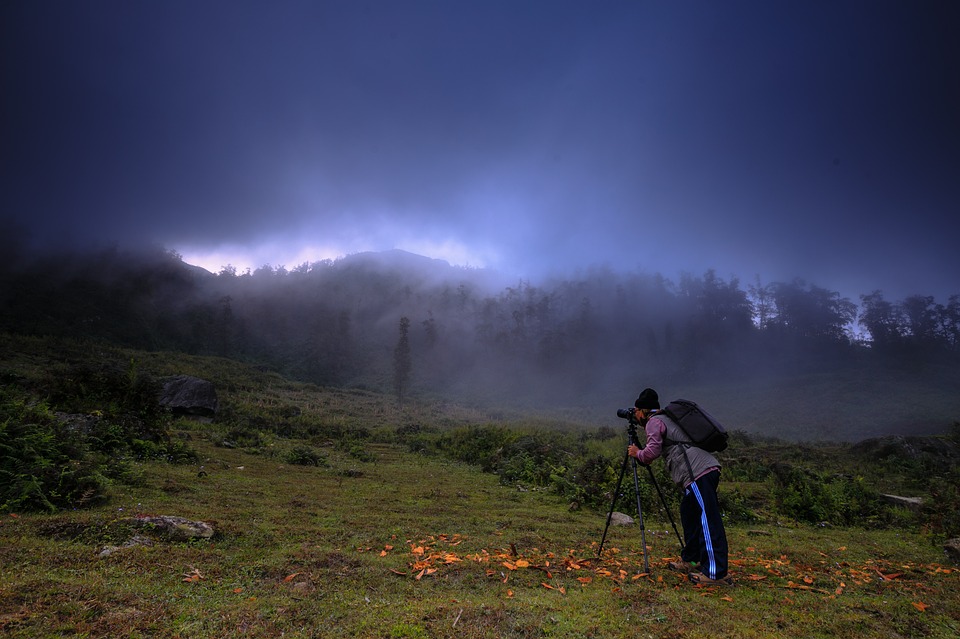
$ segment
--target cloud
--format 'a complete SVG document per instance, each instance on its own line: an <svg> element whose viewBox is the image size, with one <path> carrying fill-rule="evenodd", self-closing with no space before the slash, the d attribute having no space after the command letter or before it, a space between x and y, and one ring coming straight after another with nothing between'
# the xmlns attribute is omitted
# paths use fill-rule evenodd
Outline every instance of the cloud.
<svg viewBox="0 0 960 639"><path fill-rule="evenodd" d="M960 103L957 41L949 30L958 10L948 5L920 8L897 2L782 5L766 3L612 3L588 8L580 3L483 3L287 2L275 6L258 3L61 3L54 12L34 3L6 3L0 8L1 72L9 96L0 126L0 214L26 226L49 246L116 241L160 243L192 256L278 264L313 256L401 248L451 260L511 270L528 277L600 263L676 274L716 268L719 274L772 279L803 277L853 296L879 287L897 295L924 291L951 293L960 264L947 224L960 198Z"/></svg>

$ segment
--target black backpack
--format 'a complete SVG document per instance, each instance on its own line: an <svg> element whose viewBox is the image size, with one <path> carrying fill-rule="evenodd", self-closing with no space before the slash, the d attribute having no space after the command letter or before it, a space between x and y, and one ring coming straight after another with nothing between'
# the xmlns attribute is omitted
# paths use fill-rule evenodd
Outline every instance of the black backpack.
<svg viewBox="0 0 960 639"><path fill-rule="evenodd" d="M676 443L686 443L702 449L708 452L717 452L725 450L728 445L728 434L723 425L692 401L682 399L678 399L666 405L661 411L674 421L687 436L688 441Z"/></svg>

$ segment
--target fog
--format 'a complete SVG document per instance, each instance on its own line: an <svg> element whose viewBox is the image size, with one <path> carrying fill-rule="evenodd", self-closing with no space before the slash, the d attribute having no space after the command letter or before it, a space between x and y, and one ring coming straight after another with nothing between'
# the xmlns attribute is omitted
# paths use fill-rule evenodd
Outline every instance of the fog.
<svg viewBox="0 0 960 639"><path fill-rule="evenodd" d="M884 434L928 434L945 432L960 415L957 372L960 353L960 294L943 303L922 294L896 300L875 292L858 304L833 291L799 279L757 286L724 278L711 271L674 280L652 272L619 273L607 268L584 269L575 277L538 282L519 280L504 284L500 274L399 251L358 254L285 268L263 267L242 274L229 267L215 274L183 262L179 255L159 248L132 252L115 248L91 253L58 253L0 268L0 331L98 341L126 347L228 357L276 371L292 379L320 385L364 389L389 394L397 393L396 353L402 319L409 320L411 372L402 379L406 400L452 402L476 407L494 419L532 415L585 428L616 424L616 409L630 405L641 388L652 385L666 398L684 397L702 402L734 430L791 439L857 440Z"/></svg>

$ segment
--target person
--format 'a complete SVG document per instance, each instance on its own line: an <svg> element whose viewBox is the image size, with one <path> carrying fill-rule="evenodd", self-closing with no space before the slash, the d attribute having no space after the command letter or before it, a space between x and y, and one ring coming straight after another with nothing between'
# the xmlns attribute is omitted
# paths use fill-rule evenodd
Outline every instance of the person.
<svg viewBox="0 0 960 639"><path fill-rule="evenodd" d="M695 584L718 585L733 585L733 580L728 574L728 546L717 495L721 465L711 453L681 442L687 438L678 425L665 413L660 412L659 396L654 389L645 388L635 402L635 417L644 428L646 435L645 445L642 449L632 442L628 448L628 454L647 466L662 455L672 479L684 491L680 507L680 515L684 536L684 544L679 561L670 562L669 567L673 570L687 574L689 580Z"/></svg>

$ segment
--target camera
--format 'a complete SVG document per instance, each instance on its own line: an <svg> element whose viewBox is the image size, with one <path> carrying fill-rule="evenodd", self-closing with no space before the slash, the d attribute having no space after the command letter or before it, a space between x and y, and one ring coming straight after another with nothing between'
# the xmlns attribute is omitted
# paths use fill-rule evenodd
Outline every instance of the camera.
<svg viewBox="0 0 960 639"><path fill-rule="evenodd" d="M623 409L617 409L617 415L619 418L631 420L632 421L636 419L636 408L627 408Z"/></svg>

